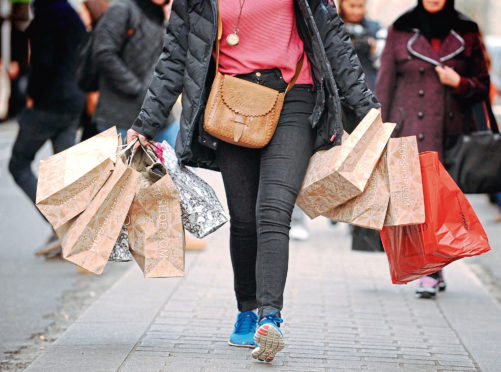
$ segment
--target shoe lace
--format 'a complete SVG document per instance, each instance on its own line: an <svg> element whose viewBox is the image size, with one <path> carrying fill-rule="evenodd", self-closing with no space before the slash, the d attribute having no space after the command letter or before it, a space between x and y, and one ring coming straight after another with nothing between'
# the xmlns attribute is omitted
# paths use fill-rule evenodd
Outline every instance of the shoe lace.
<svg viewBox="0 0 501 372"><path fill-rule="evenodd" d="M280 323L283 323L283 319L278 316L279 313L277 312L273 313L266 314L264 318L275 323L278 327Z"/></svg>
<svg viewBox="0 0 501 372"><path fill-rule="evenodd" d="M256 326L257 316L252 312L248 312L244 313L240 313L235 324L235 332L238 333L248 333L254 330Z"/></svg>

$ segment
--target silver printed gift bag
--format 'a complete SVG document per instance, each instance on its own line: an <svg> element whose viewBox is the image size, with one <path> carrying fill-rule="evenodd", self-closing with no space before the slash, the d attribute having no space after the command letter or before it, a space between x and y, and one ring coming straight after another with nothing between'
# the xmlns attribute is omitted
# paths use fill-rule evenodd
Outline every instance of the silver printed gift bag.
<svg viewBox="0 0 501 372"><path fill-rule="evenodd" d="M186 167L181 168L174 150L165 140L162 144L156 143L156 149L157 155L161 159L171 178L178 189L182 214L182 221L185 229L198 238L202 238L218 229L228 221L228 219L221 204L214 191L203 179L196 175L193 171Z"/></svg>

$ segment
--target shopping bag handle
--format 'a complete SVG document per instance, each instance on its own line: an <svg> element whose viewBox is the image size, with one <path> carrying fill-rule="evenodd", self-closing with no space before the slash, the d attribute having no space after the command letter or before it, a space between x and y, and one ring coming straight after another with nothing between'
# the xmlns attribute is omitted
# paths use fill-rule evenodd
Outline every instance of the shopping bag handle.
<svg viewBox="0 0 501 372"><path fill-rule="evenodd" d="M124 145L119 146L117 147L122 148L118 153L118 155L122 155L133 147L138 140L139 142L139 139L137 138L132 141L131 142Z"/></svg>

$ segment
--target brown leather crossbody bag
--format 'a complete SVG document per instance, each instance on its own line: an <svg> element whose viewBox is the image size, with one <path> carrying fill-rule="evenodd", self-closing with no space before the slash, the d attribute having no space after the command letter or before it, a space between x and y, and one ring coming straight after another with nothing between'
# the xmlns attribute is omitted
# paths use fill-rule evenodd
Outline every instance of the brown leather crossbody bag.
<svg viewBox="0 0 501 372"><path fill-rule="evenodd" d="M214 137L232 144L250 148L261 148L267 145L273 136L279 120L285 96L293 87L300 73L304 58L304 53L297 65L295 74L284 93L279 91L229 75L221 74L218 69L219 65L220 42L222 35L222 23L219 11L218 20L218 28L216 44L216 74L207 103L204 118L204 130Z"/></svg>

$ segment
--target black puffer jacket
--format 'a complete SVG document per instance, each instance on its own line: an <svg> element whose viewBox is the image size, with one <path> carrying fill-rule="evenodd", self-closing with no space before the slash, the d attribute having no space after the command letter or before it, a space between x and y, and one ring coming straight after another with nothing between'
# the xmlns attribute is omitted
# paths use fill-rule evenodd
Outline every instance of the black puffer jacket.
<svg viewBox="0 0 501 372"><path fill-rule="evenodd" d="M120 0L115 3L103 14L94 30L93 56L96 68L100 75L99 86L100 95L93 119L96 123L108 126L116 125L120 127L128 128L137 116L141 108L154 68L162 49L164 30L163 23L164 17L161 7L155 5L149 0Z"/></svg>
<svg viewBox="0 0 501 372"><path fill-rule="evenodd" d="M163 51L158 63L141 111L132 128L147 137L153 137L166 119L178 95L182 92L183 108L180 124L181 128L176 144L176 154L183 164L217 169L214 154L218 141L203 131L203 114L214 75L214 63L211 55L217 31L217 0L175 0ZM373 107L379 107L379 103L366 85L363 72L349 37L337 12L332 0L294 0L298 32L304 43L306 52L314 75L316 94L316 105L310 119L312 125L317 131L316 150L328 148L340 143L341 135L337 135L334 142L329 141L335 132L340 133L342 126L342 107L361 119Z"/></svg>

